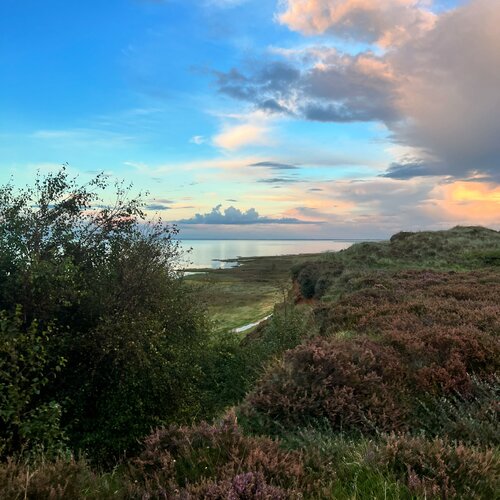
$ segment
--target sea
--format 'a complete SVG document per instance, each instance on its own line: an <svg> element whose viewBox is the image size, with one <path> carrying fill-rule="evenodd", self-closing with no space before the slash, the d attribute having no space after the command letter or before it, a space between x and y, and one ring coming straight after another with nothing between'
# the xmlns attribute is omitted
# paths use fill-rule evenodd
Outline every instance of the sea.
<svg viewBox="0 0 500 500"><path fill-rule="evenodd" d="M239 257L272 256L329 252L339 251L352 245L355 241L349 240L229 240L220 239L216 240L181 240L182 247L184 251L191 250L185 254L185 269L202 268L226 268L236 266L236 262L223 262L227 260L235 259Z"/></svg>

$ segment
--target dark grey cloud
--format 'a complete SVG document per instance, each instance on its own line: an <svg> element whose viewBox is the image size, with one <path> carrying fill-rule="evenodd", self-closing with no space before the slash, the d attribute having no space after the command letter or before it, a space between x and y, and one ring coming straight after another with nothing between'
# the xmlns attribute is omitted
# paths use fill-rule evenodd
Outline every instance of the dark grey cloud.
<svg viewBox="0 0 500 500"><path fill-rule="evenodd" d="M152 203L145 206L146 211L147 210L154 211L164 211L169 210L172 208L168 206L160 203Z"/></svg>
<svg viewBox="0 0 500 500"><path fill-rule="evenodd" d="M294 170L298 168L299 167L295 165L276 162L270 161L261 161L263 162L259 162L248 165L251 167L260 167L269 168L275 170Z"/></svg>
<svg viewBox="0 0 500 500"><path fill-rule="evenodd" d="M308 191L313 192L320 192L325 191L321 188L309 188Z"/></svg>
<svg viewBox="0 0 500 500"><path fill-rule="evenodd" d="M280 104L275 100L275 99L271 98L264 101L259 102L258 106L260 110L270 113L275 113L293 115L290 109Z"/></svg>
<svg viewBox="0 0 500 500"><path fill-rule="evenodd" d="M388 56L388 61L395 70L405 78L401 80L401 89L405 98L401 105L409 119L393 128L394 137L397 142L425 151L437 161L433 167L436 172L460 178L482 173L498 181L500 174L500 143L498 139L500 128L500 51L500 2L488 0L472 0L463 6L440 17L434 28L418 39L409 42Z"/></svg>
<svg viewBox="0 0 500 500"><path fill-rule="evenodd" d="M292 178L286 177L272 177L274 178L268 178L260 179L256 182L262 183L273 184L282 184L299 182L299 179Z"/></svg>
<svg viewBox="0 0 500 500"><path fill-rule="evenodd" d="M222 210L222 205L218 205L209 212L204 214L197 213L193 218L176 221L180 224L186 224L190 225L194 224L209 225L243 225L266 224L321 224L323 221L304 221L294 218L273 218L259 215L255 208L251 208L245 211L242 211L232 206Z"/></svg>
<svg viewBox="0 0 500 500"><path fill-rule="evenodd" d="M384 60L371 52L365 52L353 57L328 50L320 66L313 64L303 66L303 60L293 63L274 60L265 62L252 72L245 74L235 68L225 73L217 72L217 82L219 91L234 98L254 103L257 108L269 112L293 115L315 121L347 122L381 120L386 122L397 120L400 116L395 104L395 92L394 83L384 70ZM369 72L369 64L375 67L375 71Z"/></svg>
<svg viewBox="0 0 500 500"><path fill-rule="evenodd" d="M427 163L420 161L409 161L411 162L399 163L392 163L386 171L386 172L379 176L383 177L402 180L417 177L445 175L447 170L446 165L439 163Z"/></svg>

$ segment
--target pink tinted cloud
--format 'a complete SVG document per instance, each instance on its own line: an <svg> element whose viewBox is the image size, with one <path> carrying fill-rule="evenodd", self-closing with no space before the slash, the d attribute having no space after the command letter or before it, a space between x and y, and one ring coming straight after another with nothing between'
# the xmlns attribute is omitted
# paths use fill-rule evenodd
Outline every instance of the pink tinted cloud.
<svg viewBox="0 0 500 500"><path fill-rule="evenodd" d="M277 17L281 23L287 25L290 29L309 35L328 33L349 39L378 44L383 47L387 47L399 44L410 38L433 27L436 16L426 8L426 3L418 0L287 0L285 10Z"/></svg>

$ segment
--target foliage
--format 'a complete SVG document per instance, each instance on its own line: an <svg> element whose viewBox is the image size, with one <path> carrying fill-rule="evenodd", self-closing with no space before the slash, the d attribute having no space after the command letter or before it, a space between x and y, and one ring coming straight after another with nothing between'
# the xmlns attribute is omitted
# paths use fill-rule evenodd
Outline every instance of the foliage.
<svg viewBox="0 0 500 500"><path fill-rule="evenodd" d="M395 351L365 338L344 340L319 340L300 346L286 355L283 361L270 369L247 399L243 411L247 419L263 417L272 422L277 421L286 428L302 425L318 420L326 419L333 428L340 430L356 430L371 432L378 429L387 431L405 426L408 412L405 387L400 385L405 376L404 366Z"/></svg>
<svg viewBox="0 0 500 500"><path fill-rule="evenodd" d="M48 345L51 331L41 331L37 324L33 323L25 328L21 320L22 313L19 307L14 314L10 315L4 311L0 313L0 455L5 456L23 450L29 449L33 452L43 451L50 454L57 452L64 442L64 436L60 427L61 407L54 401L44 402L39 395L64 365L64 358L58 358L53 365L49 360Z"/></svg>
<svg viewBox="0 0 500 500"><path fill-rule="evenodd" d="M66 360L59 377L41 388L40 404L55 402L62 406L62 424L70 438L73 449L83 450L95 458L105 460L137 446L137 441L154 426L165 422L189 420L197 416L200 410L198 393L201 376L200 359L207 341L209 325L202 305L196 297L196 289L185 285L179 272L181 251L176 239L177 229L158 222L145 222L141 198L129 198L127 188L117 184L114 201L106 202L110 185L104 176L99 176L86 185L80 186L64 169L36 180L34 187L16 191L10 184L0 190L0 309L11 313L21 305L23 330L35 321L50 339L47 355L53 366L60 357Z"/></svg>
<svg viewBox="0 0 500 500"><path fill-rule="evenodd" d="M399 478L403 479L411 491L424 498L494 498L500 487L500 457L498 453L491 450L486 451L465 446L460 443L451 443L440 439L426 440L419 437L393 436L388 439L386 443L374 452L375 460L381 467L388 468L396 473Z"/></svg>
<svg viewBox="0 0 500 500"><path fill-rule="evenodd" d="M119 477L117 473L105 474L93 471L87 462L82 459L66 458L60 457L52 460L41 459L36 462L29 462L10 459L0 465L0 489L3 500L17 500L21 498L32 499L50 499L57 500L72 499L76 500L81 499L99 500L111 498L118 499L126 498L122 489L123 477Z"/></svg>
<svg viewBox="0 0 500 500"><path fill-rule="evenodd" d="M204 418L213 418L218 416L227 408L242 401L258 379L263 373L267 365L282 356L284 352L300 344L308 330L306 326L308 318L306 311L294 308L288 303L276 305L273 316L266 322L242 339L233 332L221 333L212 338L201 362L203 377L201 384L202 411Z"/></svg>
<svg viewBox="0 0 500 500"><path fill-rule="evenodd" d="M393 271L406 269L461 270L471 270L485 268L494 269L498 267L500 232L480 227L458 227L445 231L411 233L405 232L396 234L388 241L359 243L339 252L328 254L304 264L292 271L292 276L301 288L302 280L301 275L308 279L304 282L306 290L305 298L313 298L335 299L347 288L348 292L353 277L362 276L367 272L376 270L383 271Z"/></svg>
<svg viewBox="0 0 500 500"><path fill-rule="evenodd" d="M270 439L244 436L238 428L234 415L230 414L216 426L203 423L194 427L172 427L160 429L147 438L143 453L131 463L130 475L134 481L133 496L144 498L176 498L175 494L184 491L197 494L192 498L208 498L200 495L219 492L239 491L234 498L255 498L251 496L244 496L245 491L260 494L256 498L273 498L265 495L275 492L279 498L292 498L290 489L301 483L305 475L301 452L282 450L277 443Z"/></svg>
<svg viewBox="0 0 500 500"><path fill-rule="evenodd" d="M1 498L241 498L273 499L286 498L338 499L387 498L493 498L498 488L498 370L500 359L500 283L498 265L500 233L482 228L455 228L449 231L397 234L388 242L361 243L339 253L312 258L256 260L234 271L241 281L233 281L225 271L219 281L236 293L235 304L246 302L256 289L241 287L248 277L256 288L265 271L265 297L251 299L253 309L264 307L281 291L284 302L274 308L273 317L245 337L213 330L200 297L214 289L212 283L202 291L178 271L183 261L175 227L145 220L141 197L129 199L128 189L119 184L110 204L108 179L101 175L82 187L63 170L36 180L33 188L17 190L9 184L0 189L0 436L2 440L0 471ZM294 289L288 298L280 278L293 263ZM240 423L227 407L244 401L237 410ZM199 422L225 413L225 418L214 423ZM224 310L227 300L221 293L216 306ZM72 452L85 454L91 461L73 458ZM114 466L113 472L104 472L95 465Z"/></svg>
<svg viewBox="0 0 500 500"><path fill-rule="evenodd" d="M435 398L424 397L418 401L419 407L416 412L418 420L424 428L425 433L431 436L442 436L452 440L460 440L475 445L499 447L500 443L500 382L497 375L490 380L483 380L473 375L471 391L464 396L456 391L450 394Z"/></svg>
<svg viewBox="0 0 500 500"><path fill-rule="evenodd" d="M468 422L468 435L473 442L478 442L479 436L474 436L474 425L493 434L498 427L492 424L497 415L495 389L482 393L479 409L476 396L478 386L499 384L495 378L500 362L500 340L497 335L500 330L500 281L494 272L455 273L403 271L392 275L369 275L357 283L354 291L335 303L320 305L314 314L324 335L287 352L282 360L270 368L247 398L242 410L247 421L261 424L270 432L278 423L286 428L326 419L333 429L367 432L388 432L406 429L446 432L443 427L449 420L442 411L422 411L422 405L431 408L445 400L460 402L462 415L474 413L474 423ZM467 422L463 418L456 428L448 427L451 435ZM345 336L346 330L354 333Z"/></svg>

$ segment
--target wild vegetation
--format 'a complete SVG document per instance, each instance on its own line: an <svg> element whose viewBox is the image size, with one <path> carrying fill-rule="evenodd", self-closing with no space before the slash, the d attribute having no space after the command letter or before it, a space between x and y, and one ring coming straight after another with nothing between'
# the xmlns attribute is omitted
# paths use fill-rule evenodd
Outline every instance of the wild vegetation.
<svg viewBox="0 0 500 500"><path fill-rule="evenodd" d="M83 187L61 170L20 191L8 185L0 189L0 494L1 498L241 499L494 498L500 488L499 368L500 356L500 232L478 227L419 233L399 233L386 242L357 244L341 252L303 258L248 260L239 267L208 278L184 278L176 228L145 220L140 198L128 198L128 190L119 185L111 204L107 179L100 177ZM244 336L229 332L230 326L272 299L277 301L272 319ZM258 293L259 281L264 287L264 297L248 298L250 308L239 318L237 309L214 322L210 312L246 303L243 281L248 279L252 293ZM291 279L288 291L282 278L290 271Z"/></svg>

